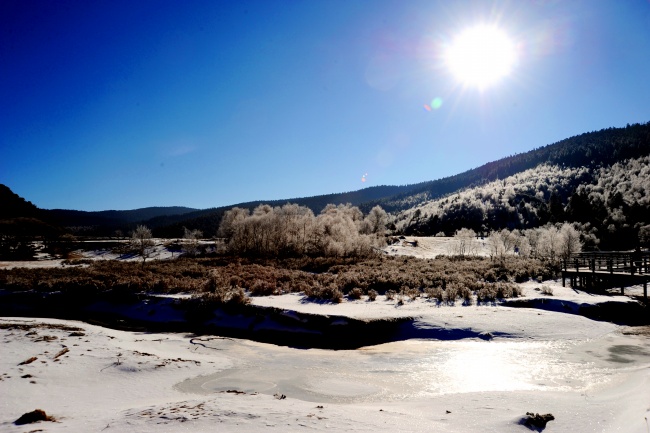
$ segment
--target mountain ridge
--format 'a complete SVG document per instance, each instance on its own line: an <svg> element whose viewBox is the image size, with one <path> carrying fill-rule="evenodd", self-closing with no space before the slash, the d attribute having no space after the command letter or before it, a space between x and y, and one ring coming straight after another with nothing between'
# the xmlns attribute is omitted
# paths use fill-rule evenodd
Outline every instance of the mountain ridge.
<svg viewBox="0 0 650 433"><path fill-rule="evenodd" d="M182 235L182 227L202 230L207 237L213 235L224 212L235 206L252 209L261 204L280 206L287 203L293 203L308 207L317 214L328 204L342 204L349 203L367 212L375 205L379 205L389 212L396 213L415 206L421 203L465 189L508 177L543 164L577 167L597 168L628 159L650 155L650 122L618 128L611 127L574 136L522 153L495 160L455 175L429 181L399 186L381 185L348 192L279 200L259 200L206 209L196 209L179 206L142 208L122 211L110 210L92 212L58 209L40 209L15 194L4 184L0 190L0 200L9 200L12 210L2 217L22 216L37 217L49 223L65 227L86 227L85 233L99 235L112 235L117 230L129 230L139 223L151 226L157 236L176 237Z"/></svg>

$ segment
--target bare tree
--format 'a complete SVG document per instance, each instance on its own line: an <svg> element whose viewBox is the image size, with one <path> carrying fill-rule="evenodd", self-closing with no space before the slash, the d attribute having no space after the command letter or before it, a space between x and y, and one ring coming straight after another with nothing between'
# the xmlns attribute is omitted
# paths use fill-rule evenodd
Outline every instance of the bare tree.
<svg viewBox="0 0 650 433"><path fill-rule="evenodd" d="M185 253L189 255L195 256L199 252L200 248L199 241L202 238L203 234L200 230L189 230L186 228L184 228L183 244L182 248Z"/></svg>
<svg viewBox="0 0 650 433"><path fill-rule="evenodd" d="M516 230L512 231L503 228L501 231L495 231L491 233L487 239L488 246L490 251L490 256L493 258L498 257L502 259L508 254L518 254L525 257L529 256L531 252L531 245L528 238L520 232Z"/></svg>
<svg viewBox="0 0 650 433"><path fill-rule="evenodd" d="M475 243L476 234L473 230L464 228L457 231L454 237L457 241L455 248L457 254L463 256L467 254L471 254L475 253L476 249L476 241Z"/></svg>
<svg viewBox="0 0 650 433"><path fill-rule="evenodd" d="M152 234L150 229L143 225L139 225L132 233L131 239L131 243L132 247L136 250L138 255L142 258L142 267L144 267L146 259L150 257L153 252L153 248L152 248L155 244L152 238Z"/></svg>

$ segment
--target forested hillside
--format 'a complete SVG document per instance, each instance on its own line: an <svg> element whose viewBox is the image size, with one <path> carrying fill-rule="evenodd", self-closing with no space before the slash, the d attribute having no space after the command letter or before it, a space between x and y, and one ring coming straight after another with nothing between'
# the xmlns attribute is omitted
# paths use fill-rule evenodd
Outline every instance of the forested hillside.
<svg viewBox="0 0 650 433"><path fill-rule="evenodd" d="M591 237L591 247L610 249L630 248L634 246L641 229L650 224L650 157L645 156L594 169L585 167L561 167L557 165L544 164L509 177L429 201L398 214L395 219L396 229L405 234L434 235L440 233L451 235L461 228L470 228L480 233L498 229L524 229L542 226L548 223L572 222Z"/></svg>
<svg viewBox="0 0 650 433"><path fill-rule="evenodd" d="M565 167L581 167L596 168L610 165L631 158L637 158L650 155L650 122L630 125L624 128L609 128L572 137L528 152L507 157L457 175L411 186L410 192L402 193L394 196L368 202L360 206L365 211L378 204L388 212L398 212L412 207L429 200L435 199L462 189L484 184L488 182L507 177L542 164L558 165Z"/></svg>

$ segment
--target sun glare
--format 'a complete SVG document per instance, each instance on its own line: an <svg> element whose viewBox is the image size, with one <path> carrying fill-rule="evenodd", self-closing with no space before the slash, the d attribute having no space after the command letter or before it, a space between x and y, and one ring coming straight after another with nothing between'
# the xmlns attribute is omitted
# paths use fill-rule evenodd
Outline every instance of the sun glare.
<svg viewBox="0 0 650 433"><path fill-rule="evenodd" d="M516 56L514 44L504 31L495 26L482 25L467 29L458 35L445 50L445 62L456 79L467 86L473 86L482 89L493 84L510 73L515 62Z"/></svg>

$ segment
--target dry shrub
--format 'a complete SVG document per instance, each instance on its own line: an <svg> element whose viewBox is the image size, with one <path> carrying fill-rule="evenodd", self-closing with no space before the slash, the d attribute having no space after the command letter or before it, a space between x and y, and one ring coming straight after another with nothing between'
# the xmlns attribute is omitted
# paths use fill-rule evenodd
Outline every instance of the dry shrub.
<svg viewBox="0 0 650 433"><path fill-rule="evenodd" d="M60 292L79 302L97 297L106 297L127 302L140 293L215 293L217 289L236 287L247 288L251 294L257 296L288 292L303 292L308 296L319 299L342 299L344 293L357 288L366 293L386 294L388 300L395 299L396 293L402 292L403 296L414 299L424 286L429 299L453 302L460 296L467 302L469 296L466 291L475 292L480 302L519 295L517 287L507 282L529 276L545 276L553 271L538 260L514 257L502 262L479 258L463 259L446 257L433 260L426 260L407 257L381 257L367 258L305 257L286 259L250 259L231 257L180 258L172 261L152 261L143 269L140 263L116 261L96 261L86 267L38 269L0 269L0 287L10 291Z"/></svg>
<svg viewBox="0 0 650 433"><path fill-rule="evenodd" d="M451 284L450 285L449 284L444 292L445 298L446 303L450 305L454 304L459 295L459 290L455 285Z"/></svg>
<svg viewBox="0 0 650 433"><path fill-rule="evenodd" d="M242 287L231 287L228 292L227 304L228 303L241 305L245 305L250 303L250 299Z"/></svg>
<svg viewBox="0 0 650 433"><path fill-rule="evenodd" d="M421 295L421 291L417 289L408 287L409 286L403 286L400 291L400 294L404 297L408 297L412 302L416 299Z"/></svg>
<svg viewBox="0 0 650 433"><path fill-rule="evenodd" d="M343 302L344 293L334 284L329 284L325 286L317 285L309 287L307 291L304 292L307 297L322 300L331 301L337 303Z"/></svg>
<svg viewBox="0 0 650 433"><path fill-rule="evenodd" d="M375 301L378 295L378 292L372 289L368 291L368 297L370 301Z"/></svg>
<svg viewBox="0 0 650 433"><path fill-rule="evenodd" d="M497 293L495 285L493 284L484 283L482 287L477 291L477 299L479 303L484 302L494 302L497 297Z"/></svg>
<svg viewBox="0 0 650 433"><path fill-rule="evenodd" d="M513 284L509 283L497 283L497 298L501 299L517 297L521 295L521 289L517 286Z"/></svg>
<svg viewBox="0 0 650 433"><path fill-rule="evenodd" d="M363 290L359 288L354 288L348 293L348 297L351 299L361 299L361 298L363 295Z"/></svg>
<svg viewBox="0 0 650 433"><path fill-rule="evenodd" d="M208 293L204 293L199 295L195 295L195 299L199 300L207 305L215 305L234 304L245 305L250 303L250 299L246 294L244 289L240 287L218 287L215 291Z"/></svg>
<svg viewBox="0 0 650 433"><path fill-rule="evenodd" d="M442 303L444 300L444 294L443 290L439 287L428 287L424 290L426 294L429 299L436 300L438 304Z"/></svg>
<svg viewBox="0 0 650 433"><path fill-rule="evenodd" d="M236 286L228 286L220 284L219 279L213 275L204 282L204 293L196 296L206 303L213 304L236 304L245 305L250 303L250 299L243 288Z"/></svg>
<svg viewBox="0 0 650 433"><path fill-rule="evenodd" d="M503 299L517 297L521 296L521 290L517 285L510 283L501 282L493 284L485 283L481 289L477 291L477 298L479 302L494 302L498 299Z"/></svg>
<svg viewBox="0 0 650 433"><path fill-rule="evenodd" d="M252 296L265 296L272 295L277 293L276 286L272 282L266 281L260 279L256 279L252 284L249 289Z"/></svg>
<svg viewBox="0 0 650 433"><path fill-rule="evenodd" d="M466 305L471 305L473 302L473 295L472 291L468 288L467 287L464 287L460 288L459 293L460 296L463 300L463 304Z"/></svg>

